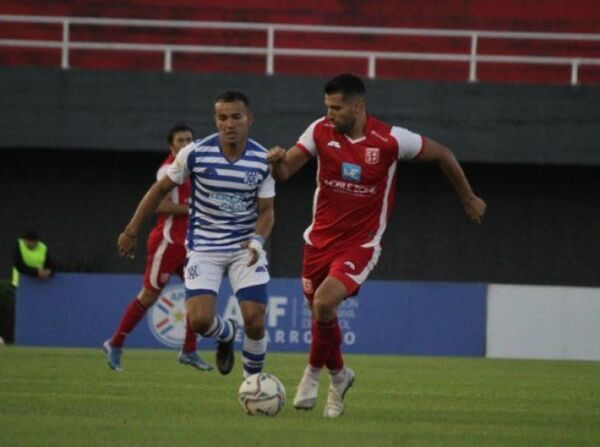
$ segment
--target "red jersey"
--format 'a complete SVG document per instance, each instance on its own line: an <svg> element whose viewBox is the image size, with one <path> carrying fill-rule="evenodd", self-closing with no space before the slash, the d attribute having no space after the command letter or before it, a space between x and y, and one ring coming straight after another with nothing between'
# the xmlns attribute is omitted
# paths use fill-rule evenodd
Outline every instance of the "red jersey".
<svg viewBox="0 0 600 447"><path fill-rule="evenodd" d="M162 213L158 215L157 222L150 234L149 239L161 238L170 243L174 244L185 245L186 235L188 225L188 214L175 215ZM171 201L176 204L188 204L191 192L191 184L189 179L172 189L168 196ZM174 161L172 154L169 154L157 172L156 180L160 180L166 173L168 168Z"/></svg>
<svg viewBox="0 0 600 447"><path fill-rule="evenodd" d="M363 137L353 140L345 134L338 133L326 117L313 122L300 137L296 145L310 157L316 156L318 161L317 182L313 205L313 221L303 234L306 243L319 248L342 245L359 245L367 247L378 247L391 214L396 188L396 169L398 161L412 159L418 156L423 147L424 141L423 137L406 129L386 124L368 115Z"/></svg>

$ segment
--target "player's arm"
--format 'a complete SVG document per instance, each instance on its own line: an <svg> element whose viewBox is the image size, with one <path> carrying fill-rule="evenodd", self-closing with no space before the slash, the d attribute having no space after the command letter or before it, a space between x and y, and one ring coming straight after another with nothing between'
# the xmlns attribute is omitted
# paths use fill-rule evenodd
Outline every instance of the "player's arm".
<svg viewBox="0 0 600 447"><path fill-rule="evenodd" d="M120 256L132 256L135 248L137 235L142 224L152 215L166 195L170 191L177 185L169 176L165 176L160 180L154 183L146 193L139 203L137 208L128 224L118 238L117 245Z"/></svg>
<svg viewBox="0 0 600 447"><path fill-rule="evenodd" d="M274 197L268 198L258 198L258 216L255 229L255 236L249 241L248 248L251 252L251 256L248 265L250 266L257 262L262 251L262 247L266 239L270 236L274 223Z"/></svg>
<svg viewBox="0 0 600 447"><path fill-rule="evenodd" d="M424 147L415 161L436 162L440 167L453 186L462 202L466 213L472 221L480 223L486 211L486 203L480 198L475 195L460 165L451 150L437 142L428 138L424 138Z"/></svg>
<svg viewBox="0 0 600 447"><path fill-rule="evenodd" d="M267 160L271 168L271 174L276 181L284 181L293 175L308 162L310 158L296 145L287 151L279 146L275 146L268 151Z"/></svg>
<svg viewBox="0 0 600 447"><path fill-rule="evenodd" d="M169 197L165 197L160 203L158 207L156 208L155 213L162 214L180 215L184 214L188 214L189 210L189 206L186 204L178 204L173 202Z"/></svg>

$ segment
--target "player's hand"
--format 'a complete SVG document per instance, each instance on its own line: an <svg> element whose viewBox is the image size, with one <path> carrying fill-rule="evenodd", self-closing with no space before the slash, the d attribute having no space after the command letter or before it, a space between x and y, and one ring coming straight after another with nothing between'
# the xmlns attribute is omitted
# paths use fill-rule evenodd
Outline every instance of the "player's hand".
<svg viewBox="0 0 600 447"><path fill-rule="evenodd" d="M247 265L249 267L255 264L258 260L260 256L259 252L255 249L253 248L248 248L248 249L250 253L250 257L248 262Z"/></svg>
<svg viewBox="0 0 600 447"><path fill-rule="evenodd" d="M277 164L281 162L285 159L286 154L286 150L283 148L279 146L275 146L268 150L267 155L267 162L271 164Z"/></svg>
<svg viewBox="0 0 600 447"><path fill-rule="evenodd" d="M51 271L48 269L42 268L38 268L38 277L43 280L49 280L51 276Z"/></svg>
<svg viewBox="0 0 600 447"><path fill-rule="evenodd" d="M136 236L130 233L123 232L118 236L117 246L118 252L120 256L127 257L133 259L134 257L134 253L136 245Z"/></svg>
<svg viewBox="0 0 600 447"><path fill-rule="evenodd" d="M481 223L486 211L487 207L486 203L480 198L474 195L468 199L464 201L464 209L470 220L477 223Z"/></svg>
<svg viewBox="0 0 600 447"><path fill-rule="evenodd" d="M249 260L247 266L249 267L257 263L261 256L264 252L263 247L263 242L258 239L251 239L248 241L246 241L241 244L242 248L248 249L249 253Z"/></svg>

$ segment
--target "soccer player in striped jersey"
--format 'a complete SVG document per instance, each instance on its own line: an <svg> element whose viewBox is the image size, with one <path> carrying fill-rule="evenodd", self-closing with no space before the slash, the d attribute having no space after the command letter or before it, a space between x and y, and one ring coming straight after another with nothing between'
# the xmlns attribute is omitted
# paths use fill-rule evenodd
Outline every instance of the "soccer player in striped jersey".
<svg viewBox="0 0 600 447"><path fill-rule="evenodd" d="M188 225L188 202L191 188L189 182L184 182L163 199L156 210L158 216L156 224L150 233L147 243L147 258L143 286L137 296L129 303L113 336L104 342L103 346L110 368L117 371L122 371L121 361L122 348L128 335L138 324L151 306L155 304L172 274L176 274L183 278L183 269L186 261L185 236ZM168 133L169 154L157 172L156 179L160 180L164 176L180 150L193 141L193 130L185 125L175 125ZM196 351L197 347L197 337L187 324L183 346L179 356L179 362L203 370L209 370L213 367L203 361Z"/></svg>
<svg viewBox="0 0 600 447"><path fill-rule="evenodd" d="M165 195L175 187L191 179L192 189L187 240L188 259L185 274L188 320L193 330L204 337L214 337L217 342L216 364L221 374L228 374L233 367L234 358L233 345L237 329L235 321L222 319L216 312L216 301L223 276L227 273L233 290L239 300L245 331L242 356L244 377L259 372L264 366L267 344L264 324L267 302L267 284L269 280L266 255L263 246L272 229L274 221L273 204L275 193L274 181L269 172L266 149L248 136L253 119L248 98L242 92L228 91L218 96L215 102L215 121L218 132L196 141L182 149L164 177L150 188L140 203L132 218L118 238L118 248L121 255L128 256L135 248L135 237L142 223L153 211Z"/></svg>
<svg viewBox="0 0 600 447"><path fill-rule="evenodd" d="M313 122L289 151L277 146L269 151L269 161L272 165L272 176L279 181L286 180L315 156L318 160L317 183L314 200L313 221L304 234L305 242L302 281L305 296L311 307L313 320L311 331L312 338L308 362L294 398L294 407L304 409L312 409L316 403L321 369L326 365L330 375L330 385L324 411L324 417L339 417L344 411L343 397L355 380L355 371L345 366L341 352L341 334L336 312L337 306L345 299L355 295L377 263L381 250L380 245L393 205L396 181L396 169L399 161L417 160L437 163L452 184L463 204L467 217L479 223L485 213L486 203L474 194L459 164L451 151L437 142L400 127L388 125L372 117L366 110L365 86L361 79L351 74L342 74L330 80L324 87L327 115Z"/></svg>

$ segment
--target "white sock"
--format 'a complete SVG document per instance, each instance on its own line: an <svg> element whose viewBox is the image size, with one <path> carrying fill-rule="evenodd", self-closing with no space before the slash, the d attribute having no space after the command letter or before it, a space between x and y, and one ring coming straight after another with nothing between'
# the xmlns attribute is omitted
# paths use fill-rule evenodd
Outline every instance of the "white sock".
<svg viewBox="0 0 600 447"><path fill-rule="evenodd" d="M245 334L243 342L242 356L243 364L243 374L244 378L262 371L264 366L266 356L267 344L267 339L265 335L262 339L256 340L251 339Z"/></svg>
<svg viewBox="0 0 600 447"><path fill-rule="evenodd" d="M334 372L335 371L330 371L330 378L332 383L337 384L342 383L346 378L346 370L344 366L343 368Z"/></svg>
<svg viewBox="0 0 600 447"><path fill-rule="evenodd" d="M318 368L313 366L309 364L309 365L306 366L304 373L304 375L311 377L314 380L319 381L322 368Z"/></svg>

